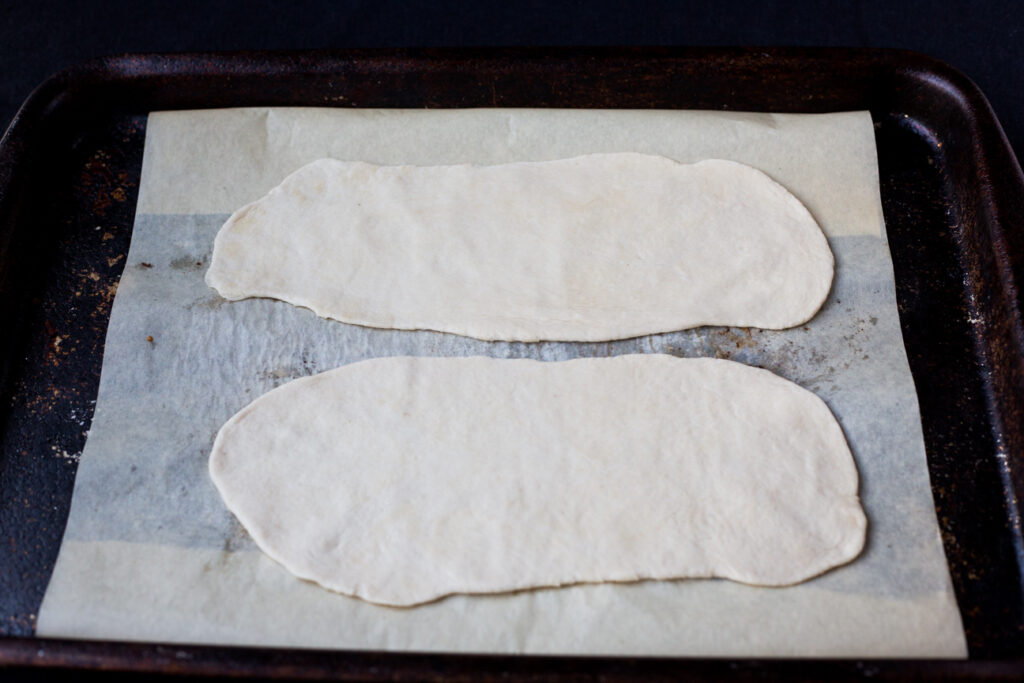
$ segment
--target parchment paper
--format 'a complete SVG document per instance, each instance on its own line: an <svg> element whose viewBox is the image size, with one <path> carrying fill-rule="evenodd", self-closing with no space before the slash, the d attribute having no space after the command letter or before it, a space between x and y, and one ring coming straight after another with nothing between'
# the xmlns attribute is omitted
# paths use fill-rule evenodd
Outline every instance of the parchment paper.
<svg viewBox="0 0 1024 683"><path fill-rule="evenodd" d="M128 261L112 309L95 416L81 460L62 550L38 618L40 636L306 647L481 652L757 656L966 656L966 647L935 518L914 387L903 347L880 205L872 123L868 114L782 115L663 111L243 109L151 114L149 121L138 209ZM850 442L862 478L861 493L869 521L868 548L854 563L792 588L757 588L714 579L577 586L494 596L458 596L413 609L386 608L335 594L294 578L258 550L221 502L207 475L207 457L220 424L254 398L290 379L369 357L399 354L527 357L550 360L640 352L723 357L767 368L819 394L835 412ZM825 230L837 259L836 283L822 312L804 327L783 331L707 328L606 343L494 343L437 333L376 330L316 318L310 311L272 300L224 301L202 282L215 234L230 211L257 198L302 164L324 156L381 163L431 164L553 159L600 151L643 151L684 161L723 157L751 164L783 183L807 205Z"/></svg>

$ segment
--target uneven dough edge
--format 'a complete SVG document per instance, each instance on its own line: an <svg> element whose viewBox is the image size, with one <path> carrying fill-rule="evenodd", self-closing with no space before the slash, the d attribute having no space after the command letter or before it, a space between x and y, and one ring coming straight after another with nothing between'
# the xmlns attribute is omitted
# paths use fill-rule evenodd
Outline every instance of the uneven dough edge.
<svg viewBox="0 0 1024 683"><path fill-rule="evenodd" d="M590 583L625 583L648 580L697 579L720 578L754 586L783 587L801 583L852 561L860 555L866 542L867 520L857 494L859 486L855 465L847 447L848 462L838 464L852 468L852 490L834 501L835 507L842 508L849 524L842 541L806 565L805 571L787 581L767 582L746 572L729 569L697 573L631 571L626 574L586 577L542 583L515 581L481 590L442 590L410 599L395 599L359 582L340 583L297 565L289 554L278 552L272 539L258 523L254 523L244 500L237 498L231 486L220 477L219 462L224 455L224 443L234 428L270 397L281 392L294 391L371 364L395 361L475 361L556 365L603 362L627 359L630 355L607 359L586 358L554 363L519 359L504 360L482 357L454 358L424 358L394 357L365 360L312 376L300 378L281 386L254 400L226 422L217 434L208 464L211 478L226 505L247 530L262 551L294 575L335 592L385 606L411 607L432 602L454 594L496 594ZM644 354L634 357L658 362L723 364L727 366L735 366L797 394L817 410L827 412L846 445L841 429L825 403L814 394L766 370L719 359L683 359L657 354Z"/></svg>
<svg viewBox="0 0 1024 683"><path fill-rule="evenodd" d="M264 278L254 274L240 274L235 264L226 263L225 246L251 213L279 194L297 184L314 169L344 166L369 170L405 170L490 169L495 167L469 164L431 167L401 166L379 166L363 162L345 162L332 159L320 159L293 172L266 195L238 209L226 220L214 241L213 257L205 278L208 285L229 301L257 298L277 299L310 310L320 317L373 328L404 330L429 330L456 334L489 341L608 341L706 326L718 325L767 329L786 329L804 324L815 317L829 295L834 276L835 260L826 237L806 207L783 186L758 169L736 162L719 159L707 159L691 164L684 164L659 156L628 152L605 154L596 154L551 161L508 163L500 167L536 167L591 158L651 159L670 168L701 168L728 167L746 182L761 185L771 200L791 212L807 231L804 247L808 250L805 268L821 270L803 289L809 297L782 320L768 321L756 305L745 315L659 313L654 320L635 319L623 321L607 319L600 322L571 320L578 310L566 308L562 320L537 311L518 316L507 313L500 300L461 316L453 312L452 319L439 321L434 311L409 313L382 308L369 310L299 291L284 291L267 286ZM623 308L635 306L640 299L623 302ZM465 283L465 289L473 290L472 283ZM447 301L457 301L459 297L449 296Z"/></svg>

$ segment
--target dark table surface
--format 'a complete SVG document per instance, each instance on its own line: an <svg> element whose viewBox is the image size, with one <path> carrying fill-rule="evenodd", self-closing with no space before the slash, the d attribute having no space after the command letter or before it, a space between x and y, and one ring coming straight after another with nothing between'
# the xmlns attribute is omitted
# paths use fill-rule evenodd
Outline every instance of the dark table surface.
<svg viewBox="0 0 1024 683"><path fill-rule="evenodd" d="M833 0L771 2L766 0L659 1L455 0L410 1L396 0L310 0L225 2L218 0L180 0L173 2L36 0L17 4L4 0L0 2L0 128L5 128L31 90L53 72L91 57L129 52L378 47L572 45L760 45L894 47L919 51L949 62L972 78L989 98L1019 158L1024 146L1024 6L1013 0L968 1L914 0L891 1Z"/></svg>

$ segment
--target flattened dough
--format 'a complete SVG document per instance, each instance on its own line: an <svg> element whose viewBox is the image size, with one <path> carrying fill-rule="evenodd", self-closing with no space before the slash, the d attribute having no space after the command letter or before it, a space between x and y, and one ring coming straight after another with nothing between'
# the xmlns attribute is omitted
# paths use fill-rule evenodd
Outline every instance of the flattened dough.
<svg viewBox="0 0 1024 683"><path fill-rule="evenodd" d="M386 166L322 159L297 170L263 198L236 211L218 233L206 282L226 298L270 297L313 309L319 316L373 327L438 330L489 340L609 340L708 325L728 325L780 329L802 324L817 312L831 288L834 259L821 229L800 201L760 171L736 162L712 160L686 165L659 156L621 153L588 155L565 160L484 166Z"/></svg>
<svg viewBox="0 0 1024 683"><path fill-rule="evenodd" d="M264 551L296 575L342 593L389 605L411 606L454 593L487 593L587 582L717 576L752 584L778 586L802 581L856 558L864 544L866 520L857 495L858 475L841 429L825 404L813 394L769 372L725 360L633 355L550 363L527 360L392 357L364 361L291 382L265 394L230 419L219 432L209 462L211 475L225 502Z"/></svg>

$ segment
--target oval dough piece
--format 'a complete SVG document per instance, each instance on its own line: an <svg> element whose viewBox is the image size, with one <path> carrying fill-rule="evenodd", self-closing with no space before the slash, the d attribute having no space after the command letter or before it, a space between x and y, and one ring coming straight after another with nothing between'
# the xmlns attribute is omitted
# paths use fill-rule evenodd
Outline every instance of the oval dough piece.
<svg viewBox="0 0 1024 683"><path fill-rule="evenodd" d="M857 557L864 544L866 521L857 496L858 474L841 430L826 405L813 394L769 372L724 360L635 355L553 362L481 358L385 358L369 360L291 382L265 394L230 419L219 432L209 462L211 475L225 502L264 551L296 575L342 593L387 605L412 606L454 593L486 593L588 582L715 576L758 585L786 585L802 581Z"/></svg>
<svg viewBox="0 0 1024 683"><path fill-rule="evenodd" d="M206 282L226 298L269 297L312 309L319 316L372 327L439 330L489 340L608 340L708 325L726 325L781 329L805 323L817 312L831 288L834 260L824 235L808 211L793 195L760 171L732 161L708 160L687 166L659 156L619 153L589 155L565 160L484 166L383 166L323 159L299 169L263 198L236 211L218 233Z"/></svg>

